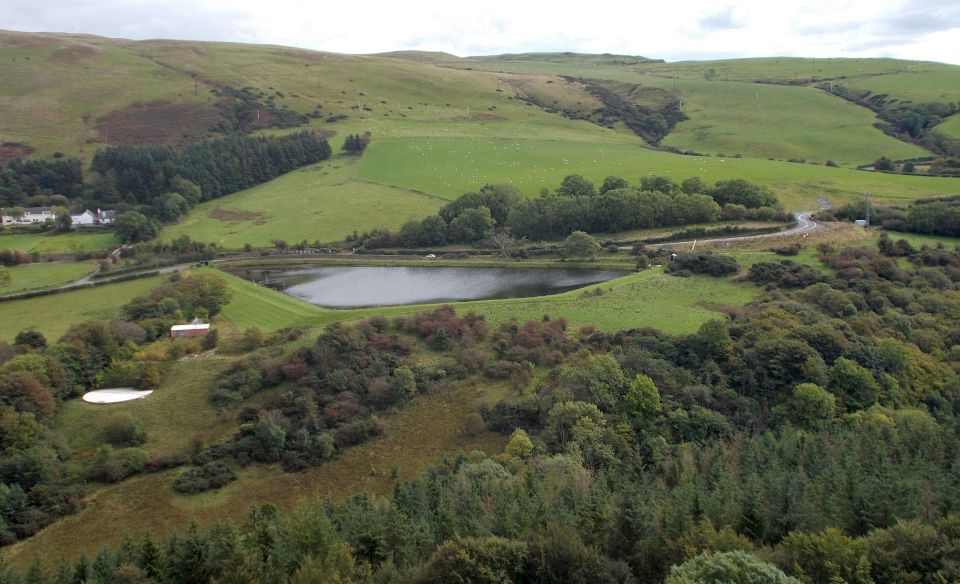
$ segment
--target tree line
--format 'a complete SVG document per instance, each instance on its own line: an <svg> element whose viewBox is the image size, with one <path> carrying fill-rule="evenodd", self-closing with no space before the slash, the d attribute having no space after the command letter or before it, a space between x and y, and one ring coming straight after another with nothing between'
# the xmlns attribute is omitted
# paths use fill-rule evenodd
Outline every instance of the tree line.
<svg viewBox="0 0 960 584"><path fill-rule="evenodd" d="M613 233L625 230L712 222L721 219L743 219L782 220L786 218L775 195L767 188L742 179L724 180L710 187L694 176L678 184L668 177L644 176L636 187L621 177L607 177L599 187L580 175L566 176L555 191L542 190L539 197L525 198L513 185L487 184L477 192L466 193L443 207L437 214L404 224L398 234L385 229L350 236L346 239L368 248L409 246L414 247L440 246L449 243L471 243L487 239L496 232L505 230L513 237L534 240L561 239L576 231L595 233Z"/></svg>
<svg viewBox="0 0 960 584"><path fill-rule="evenodd" d="M960 237L960 196L952 196L917 200L906 208L893 206L871 205L869 211L872 223L891 231ZM863 219L867 217L867 202L857 201L845 205L833 213L834 218L850 220Z"/></svg>

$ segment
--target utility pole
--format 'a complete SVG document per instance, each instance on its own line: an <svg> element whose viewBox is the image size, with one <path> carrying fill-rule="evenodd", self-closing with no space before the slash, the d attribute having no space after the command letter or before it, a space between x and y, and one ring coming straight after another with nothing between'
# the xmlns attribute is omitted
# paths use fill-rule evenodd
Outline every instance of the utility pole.
<svg viewBox="0 0 960 584"><path fill-rule="evenodd" d="M871 192L864 192L865 208L865 214L866 226L869 227L870 225L870 219L871 209L870 200Z"/></svg>

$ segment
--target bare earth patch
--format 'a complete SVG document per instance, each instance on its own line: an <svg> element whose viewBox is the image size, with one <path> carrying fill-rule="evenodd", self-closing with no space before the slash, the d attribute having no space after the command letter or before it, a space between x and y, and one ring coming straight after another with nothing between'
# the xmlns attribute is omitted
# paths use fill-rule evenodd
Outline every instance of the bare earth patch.
<svg viewBox="0 0 960 584"><path fill-rule="evenodd" d="M213 107L182 103L174 104L167 102L152 102L145 104L136 104L110 113L98 119L96 123L96 129L104 142L117 145L183 145L197 140L205 136L211 127L217 124L220 119L220 111Z"/></svg>
<svg viewBox="0 0 960 584"><path fill-rule="evenodd" d="M506 121L508 118L494 114L482 113L475 113L468 116L458 116L453 118L454 121Z"/></svg>
<svg viewBox="0 0 960 584"><path fill-rule="evenodd" d="M53 52L47 59L51 62L70 65L75 64L83 60L97 56L101 51L97 48L92 46L76 44L78 45L70 45Z"/></svg>
<svg viewBox="0 0 960 584"><path fill-rule="evenodd" d="M210 211L209 217L226 222L237 222L252 221L259 225L265 224L268 218L266 214L262 212L241 210L235 210L218 207Z"/></svg>
<svg viewBox="0 0 960 584"><path fill-rule="evenodd" d="M22 158L27 156L34 152L34 148L26 144L14 142L5 142L0 145L0 164L5 164L15 159Z"/></svg>

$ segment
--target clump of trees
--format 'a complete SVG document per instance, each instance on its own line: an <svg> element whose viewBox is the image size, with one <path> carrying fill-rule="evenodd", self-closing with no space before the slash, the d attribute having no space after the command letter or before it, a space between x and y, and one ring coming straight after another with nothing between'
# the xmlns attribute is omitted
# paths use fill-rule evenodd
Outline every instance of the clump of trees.
<svg viewBox="0 0 960 584"><path fill-rule="evenodd" d="M508 230L511 237L530 240L561 239L576 231L591 233L612 233L632 229L714 222L721 218L774 220L786 218L774 194L765 187L739 179L720 181L710 188L698 178L689 179L678 185L667 177L643 177L638 187L631 187L626 179L608 176L598 188L582 176L571 175L564 178L555 192L545 191L537 198L524 198L512 185L486 185L477 192L465 194L445 206L435 215L406 223L397 234L383 228L347 238L365 248L394 247L427 247L455 243L471 243L488 239L495 233Z"/></svg>
<svg viewBox="0 0 960 584"><path fill-rule="evenodd" d="M363 134L350 134L346 137L342 146L342 151L359 156L363 154L371 139L371 132L366 132Z"/></svg>
<svg viewBox="0 0 960 584"><path fill-rule="evenodd" d="M739 265L735 258L727 255L713 253L709 251L696 251L698 252L680 253L674 254L666 269L667 272L676 275L704 274L716 277L727 276L739 272Z"/></svg>

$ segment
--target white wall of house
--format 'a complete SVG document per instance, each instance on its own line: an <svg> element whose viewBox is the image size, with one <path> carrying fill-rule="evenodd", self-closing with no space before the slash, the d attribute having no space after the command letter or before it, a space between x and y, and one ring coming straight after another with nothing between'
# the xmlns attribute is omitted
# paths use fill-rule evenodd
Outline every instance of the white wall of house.
<svg viewBox="0 0 960 584"><path fill-rule="evenodd" d="M95 223L95 217L93 213L89 210L85 210L82 214L76 215L71 215L72 225L91 225Z"/></svg>

